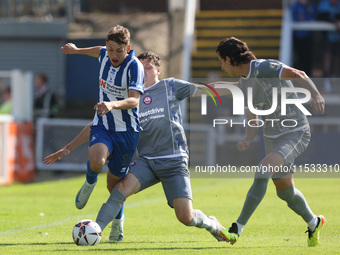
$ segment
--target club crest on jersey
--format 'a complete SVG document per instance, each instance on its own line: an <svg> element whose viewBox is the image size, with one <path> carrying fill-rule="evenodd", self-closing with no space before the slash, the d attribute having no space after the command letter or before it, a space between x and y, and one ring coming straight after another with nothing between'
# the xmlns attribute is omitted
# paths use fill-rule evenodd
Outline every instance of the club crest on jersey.
<svg viewBox="0 0 340 255"><path fill-rule="evenodd" d="M112 68L109 72L109 73L108 77L107 82L111 84L114 84L114 80L116 71L113 69Z"/></svg>
<svg viewBox="0 0 340 255"><path fill-rule="evenodd" d="M270 64L270 68L275 69L277 71L280 69L281 65L277 63L270 63L269 66Z"/></svg>
<svg viewBox="0 0 340 255"><path fill-rule="evenodd" d="M143 99L143 103L146 105L147 105L151 104L152 100L153 99L149 96L147 96Z"/></svg>

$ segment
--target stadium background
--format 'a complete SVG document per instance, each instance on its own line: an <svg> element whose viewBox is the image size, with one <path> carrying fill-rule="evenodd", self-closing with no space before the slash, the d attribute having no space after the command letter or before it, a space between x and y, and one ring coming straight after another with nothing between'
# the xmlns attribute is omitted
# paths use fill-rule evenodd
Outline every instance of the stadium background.
<svg viewBox="0 0 340 255"><path fill-rule="evenodd" d="M117 23L130 28L133 49L138 53L144 50L152 50L162 57L162 78L170 76L205 82L224 78L214 51L217 44L222 37L235 36L248 42L258 58L281 58L283 53L282 39L285 22L285 12L291 1L256 1L246 0L232 1L204 0L196 1L194 36L190 56L190 75L184 74L183 57L188 52L184 50L188 38L184 36L187 5L190 1L172 0L164 1L150 0L140 1L136 0L122 1L101 1L87 0L13 1L1 0L0 5L0 71L5 72L16 70L22 71L22 81L28 85L24 88L15 89L14 93L23 94L31 93L22 90L32 85L33 74L42 71L48 74L51 86L56 92L60 100L60 111L57 119L42 120L32 123L29 110L22 119L20 110L14 117L5 118L0 127L1 138L0 143L1 154L0 159L1 172L5 174L1 183L8 184L16 178L22 181L33 181L48 170L60 170L65 171L84 170L87 157L86 145L73 152L73 156L68 157L52 167L42 165L42 158L65 145L93 116L92 108L97 98L97 83L98 61L84 56L64 56L59 48L67 42L73 42L80 47L104 44L107 31ZM210 164L255 165L263 153L260 139L243 155L236 151L234 144L243 134L243 130L238 128L220 127L214 130L211 126L211 119L217 116L224 116L232 102L224 98L223 104L227 107L215 110L212 102L207 106L211 111L207 118L201 119L199 99L186 101L187 125L191 157L191 165L200 164ZM338 164L336 149L340 136L339 101L339 90L335 86L334 93L326 96L327 111L325 116L315 115L310 119L313 127L313 138L308 149L297 163ZM321 53L316 49L314 58L317 62ZM6 78L8 83L12 83L12 78ZM4 139L13 135L14 139ZM283 52L289 55L293 52ZM337 83L336 77L332 82Z"/></svg>

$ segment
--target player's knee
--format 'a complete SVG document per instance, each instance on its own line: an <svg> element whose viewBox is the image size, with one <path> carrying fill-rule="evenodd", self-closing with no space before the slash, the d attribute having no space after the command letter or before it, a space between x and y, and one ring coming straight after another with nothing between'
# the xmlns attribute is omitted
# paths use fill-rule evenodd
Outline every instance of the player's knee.
<svg viewBox="0 0 340 255"><path fill-rule="evenodd" d="M189 225L193 220L193 215L187 212L176 212L176 216L179 221L183 224L185 225Z"/></svg>
<svg viewBox="0 0 340 255"><path fill-rule="evenodd" d="M141 188L141 184L139 181L133 174L129 173L124 177L114 184L114 188L118 189L121 192L127 197L128 197L138 192Z"/></svg>
<svg viewBox="0 0 340 255"><path fill-rule="evenodd" d="M90 167L92 171L96 172L100 172L104 166L105 164L105 159L98 159L96 160L90 160Z"/></svg>
<svg viewBox="0 0 340 255"><path fill-rule="evenodd" d="M289 188L284 190L277 190L277 196L281 199L288 202L288 201L292 200L292 199L294 195L294 189L295 187L293 186Z"/></svg>
<svg viewBox="0 0 340 255"><path fill-rule="evenodd" d="M121 192L127 197L128 197L136 192L133 192L133 187L131 187L125 184L124 181L120 181L117 183L114 184L116 185L113 185L112 189L115 188L119 190Z"/></svg>
<svg viewBox="0 0 340 255"><path fill-rule="evenodd" d="M121 182L119 182L115 184L114 187L118 189L118 190L122 192L123 190L124 192L124 189L125 185Z"/></svg>

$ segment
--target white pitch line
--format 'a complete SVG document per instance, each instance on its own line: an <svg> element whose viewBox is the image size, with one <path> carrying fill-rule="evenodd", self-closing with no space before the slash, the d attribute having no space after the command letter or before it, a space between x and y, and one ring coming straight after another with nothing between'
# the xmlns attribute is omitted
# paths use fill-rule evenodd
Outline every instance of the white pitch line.
<svg viewBox="0 0 340 255"><path fill-rule="evenodd" d="M89 214L86 214L70 218L60 221L53 222L46 224L39 225L18 229L14 229L2 232L0 232L0 236L15 233L34 229L38 229L48 227L60 225L73 221L76 221L80 219L78 218L87 218L95 216L98 213L93 213ZM165 198L164 194L163 196L157 198L149 199L129 204L125 204L126 208L132 208L161 201L165 199ZM215 186L206 186L197 188L193 190L193 194L208 190L222 186L226 186L226 183L225 183ZM241 181L240 179L233 179L232 183L233 183Z"/></svg>
<svg viewBox="0 0 340 255"><path fill-rule="evenodd" d="M17 229L9 230L4 232L0 232L0 235L4 235L13 233L20 232L28 230L43 228L48 227L59 225L72 221L75 221L79 219L78 215L77 217L75 217L67 219L61 221L53 222L46 224L39 225L30 227L23 228L21 229ZM89 217L95 214L86 214L88 215L83 215L84 218Z"/></svg>

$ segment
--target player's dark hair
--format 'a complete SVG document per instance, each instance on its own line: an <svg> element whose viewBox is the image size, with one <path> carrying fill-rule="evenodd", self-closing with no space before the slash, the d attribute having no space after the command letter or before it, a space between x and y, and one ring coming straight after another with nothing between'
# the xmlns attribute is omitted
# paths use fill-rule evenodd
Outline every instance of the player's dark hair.
<svg viewBox="0 0 340 255"><path fill-rule="evenodd" d="M255 55L249 49L246 43L234 37L229 37L231 38L226 38L221 41L217 47L216 51L219 56L224 60L228 57L230 58L231 65L236 66L243 64L249 63L252 60L256 59Z"/></svg>
<svg viewBox="0 0 340 255"><path fill-rule="evenodd" d="M120 45L126 45L126 46L130 44L130 33L128 29L122 26L118 25L114 26L116 27L112 27L108 33L107 37L107 41L113 41Z"/></svg>
<svg viewBox="0 0 340 255"><path fill-rule="evenodd" d="M140 54L139 54L137 58L140 60L148 60L157 67L160 67L161 63L160 57L158 55L151 51L145 51Z"/></svg>

